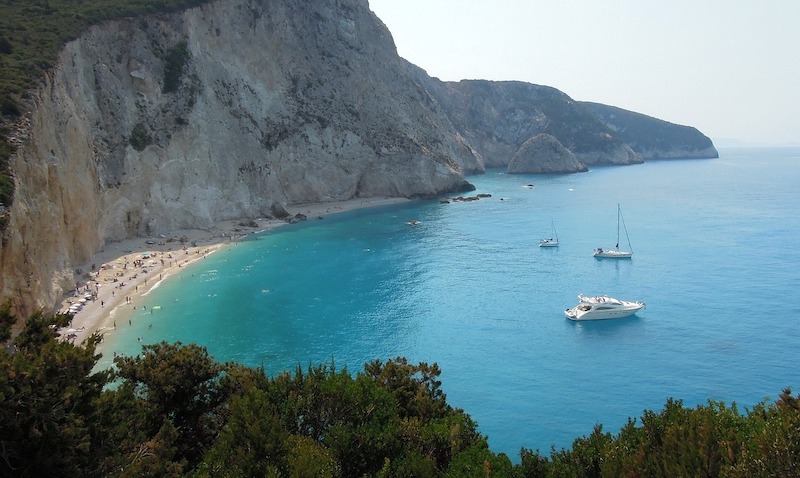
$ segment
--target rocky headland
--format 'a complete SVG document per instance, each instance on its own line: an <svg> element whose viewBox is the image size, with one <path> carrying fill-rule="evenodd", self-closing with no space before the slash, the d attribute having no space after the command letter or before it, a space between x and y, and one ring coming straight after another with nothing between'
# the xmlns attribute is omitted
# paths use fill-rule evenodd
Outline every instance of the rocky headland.
<svg viewBox="0 0 800 478"><path fill-rule="evenodd" d="M589 170L586 166L578 161L573 153L565 147L554 137L548 134L542 133L526 141L513 156L510 161L507 169L509 173L533 174L556 173L563 173L569 168L573 172L580 172Z"/></svg>
<svg viewBox="0 0 800 478"><path fill-rule="evenodd" d="M580 102L584 107L597 118L619 138L631 147L635 153L645 159L685 159L718 158L718 153L710 139L701 133L695 127L674 124L642 114L603 104L587 102Z"/></svg>

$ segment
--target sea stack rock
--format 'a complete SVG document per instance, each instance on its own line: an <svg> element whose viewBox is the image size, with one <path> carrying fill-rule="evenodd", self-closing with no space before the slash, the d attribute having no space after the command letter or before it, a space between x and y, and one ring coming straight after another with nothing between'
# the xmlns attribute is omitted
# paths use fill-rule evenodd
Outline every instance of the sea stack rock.
<svg viewBox="0 0 800 478"><path fill-rule="evenodd" d="M575 155L554 137L548 134L541 133L525 141L511 159L507 169L507 173L518 174L563 173L581 172L587 171L587 167L576 159Z"/></svg>

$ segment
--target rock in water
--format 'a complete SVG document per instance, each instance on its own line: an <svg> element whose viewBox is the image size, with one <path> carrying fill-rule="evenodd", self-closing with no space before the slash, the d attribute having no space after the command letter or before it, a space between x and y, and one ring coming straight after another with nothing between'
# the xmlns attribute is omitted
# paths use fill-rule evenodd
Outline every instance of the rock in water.
<svg viewBox="0 0 800 478"><path fill-rule="evenodd" d="M578 161L573 153L565 147L552 135L541 133L527 140L510 160L507 170L508 173L527 174L552 173L577 172L586 171L587 167Z"/></svg>

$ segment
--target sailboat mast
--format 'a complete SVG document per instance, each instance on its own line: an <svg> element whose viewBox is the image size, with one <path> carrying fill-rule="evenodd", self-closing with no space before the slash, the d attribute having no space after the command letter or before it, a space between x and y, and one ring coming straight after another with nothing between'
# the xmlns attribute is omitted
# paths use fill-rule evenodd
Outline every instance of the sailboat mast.
<svg viewBox="0 0 800 478"><path fill-rule="evenodd" d="M620 213L620 217L622 221L623 228L626 234L626 238L628 243L628 248L631 253L633 252L631 244L626 225L624 219L621 214L621 210Z"/></svg>

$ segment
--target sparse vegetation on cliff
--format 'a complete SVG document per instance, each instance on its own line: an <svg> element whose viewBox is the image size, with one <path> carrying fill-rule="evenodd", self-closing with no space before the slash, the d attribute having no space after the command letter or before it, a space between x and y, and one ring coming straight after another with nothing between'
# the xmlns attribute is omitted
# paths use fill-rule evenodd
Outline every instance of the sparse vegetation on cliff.
<svg viewBox="0 0 800 478"><path fill-rule="evenodd" d="M177 91L181 78L183 74L185 65L189 58L189 52L185 42L181 42L167 51L165 59L164 79L163 90L164 93L171 93Z"/></svg>
<svg viewBox="0 0 800 478"><path fill-rule="evenodd" d="M129 143L135 150L140 152L144 150L148 145L152 143L152 139L148 133L145 125L141 123L137 123L134 127L129 138Z"/></svg>
<svg viewBox="0 0 800 478"><path fill-rule="evenodd" d="M0 111L2 115L0 133L0 205L8 207L13 201L13 181L8 162L15 149L11 130L16 118L24 113L27 94L54 63L58 54L67 42L75 39L90 26L108 20L132 16L176 11L205 3L209 0L6 0L0 3ZM181 69L170 72L170 81L176 72L179 80ZM175 61L175 65L180 67L180 61Z"/></svg>
<svg viewBox="0 0 800 478"><path fill-rule="evenodd" d="M605 124L614 130L615 134L629 145L638 153L643 155L645 159L674 158L719 157L711 139L704 135L693 127L673 124L649 116L615 107L591 102L580 103Z"/></svg>
<svg viewBox="0 0 800 478"><path fill-rule="evenodd" d="M7 140L3 132L0 132L0 206L6 208L13 203L14 186L13 175L10 169L10 165L8 159L13 154L14 148ZM5 225L5 220L0 226L1 231ZM5 210L1 215L5 215Z"/></svg>

